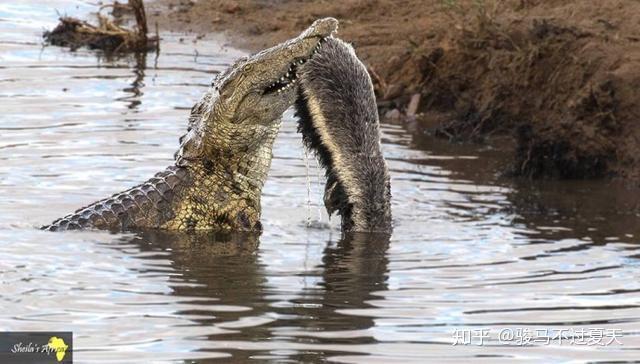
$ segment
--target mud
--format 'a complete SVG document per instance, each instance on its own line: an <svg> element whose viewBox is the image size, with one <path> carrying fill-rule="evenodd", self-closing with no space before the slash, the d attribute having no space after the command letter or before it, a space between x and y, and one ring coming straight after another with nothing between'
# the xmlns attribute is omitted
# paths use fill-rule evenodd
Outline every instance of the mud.
<svg viewBox="0 0 640 364"><path fill-rule="evenodd" d="M640 3L632 0L597 2L577 0L444 0L370 1L360 0L310 2L288 1L161 0L154 5L151 17L167 30L203 33L224 31L241 46L256 50L288 38L318 17L334 16L342 22L339 36L353 43L374 79L382 114L401 119L414 119L426 130L454 140L484 142L513 140L511 173L533 177L580 178L618 177L640 186L640 128L636 127L640 111Z"/></svg>

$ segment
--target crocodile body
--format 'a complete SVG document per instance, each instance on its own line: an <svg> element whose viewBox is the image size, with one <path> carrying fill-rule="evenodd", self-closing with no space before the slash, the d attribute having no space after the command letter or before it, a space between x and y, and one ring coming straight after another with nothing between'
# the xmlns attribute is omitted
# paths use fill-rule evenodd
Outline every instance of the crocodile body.
<svg viewBox="0 0 640 364"><path fill-rule="evenodd" d="M42 228L50 231L90 228L117 230L146 229L151 228L181 231L229 230L240 231L260 231L261 192L271 164L273 143L280 128L282 115L286 109L293 105L298 95L296 69L314 55L322 42L337 29L337 20L326 18L315 22L298 37L238 61L217 77L212 86L192 109L186 134L180 138L181 145L176 155L176 163L140 185L89 205Z"/></svg>
<svg viewBox="0 0 640 364"><path fill-rule="evenodd" d="M156 228L172 230L224 230L245 231L260 230L260 192L269 167L270 159L261 158L252 163L238 164L238 170L234 171L230 170L214 173L204 165L172 166L161 172L145 182L129 189L93 203L55 221L42 229L53 231L93 228L117 231L139 228ZM263 174L264 178L258 175Z"/></svg>

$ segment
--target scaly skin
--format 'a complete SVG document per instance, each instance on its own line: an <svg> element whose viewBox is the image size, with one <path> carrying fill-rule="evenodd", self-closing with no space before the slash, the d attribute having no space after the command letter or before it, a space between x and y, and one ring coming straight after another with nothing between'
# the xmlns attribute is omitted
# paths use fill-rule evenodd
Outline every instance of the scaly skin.
<svg viewBox="0 0 640 364"><path fill-rule="evenodd" d="M133 226L140 226L159 227L168 221L175 218L175 213L171 207L175 204L176 197L183 194L185 185L193 184L189 169L174 166L156 175L144 183L78 210L74 213L56 220L51 224L42 228L51 231L81 229L90 227L113 230L126 229Z"/></svg>
<svg viewBox="0 0 640 364"><path fill-rule="evenodd" d="M241 231L260 231L260 196L271 163L273 142L280 128L282 113L295 102L298 93L296 69L312 57L326 37L330 36L337 28L337 20L327 17L315 22L298 37L237 62L218 77L212 86L192 109L187 132L180 140L181 145L176 155L176 163L142 184L92 204L55 221L42 229L55 231L60 230L90 228L122 230L156 228L178 231L234 230Z"/></svg>
<svg viewBox="0 0 640 364"><path fill-rule="evenodd" d="M52 231L74 229L94 228L118 231L136 228L157 228L182 231L215 229L241 231L260 230L260 197L262 188L270 166L272 144L278 130L274 129L269 142L264 144L260 152L234 160L225 160L225 166L212 166L201 163L192 163L184 167L174 166L168 168L142 184L94 203L56 221L43 229Z"/></svg>

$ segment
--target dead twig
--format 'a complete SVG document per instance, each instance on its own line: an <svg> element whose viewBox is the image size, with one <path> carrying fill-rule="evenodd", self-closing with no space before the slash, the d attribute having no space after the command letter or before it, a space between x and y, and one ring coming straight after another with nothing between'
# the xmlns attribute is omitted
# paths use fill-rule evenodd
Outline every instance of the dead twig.
<svg viewBox="0 0 640 364"><path fill-rule="evenodd" d="M45 40L50 44L69 47L75 49L85 46L92 49L100 49L109 52L135 52L157 50L159 38L157 36L149 37L143 0L129 0L129 6L133 11L136 21L136 30L128 29L116 24L105 16L98 14L98 25L93 25L85 21L70 17L61 17L60 22L56 28L44 34Z"/></svg>

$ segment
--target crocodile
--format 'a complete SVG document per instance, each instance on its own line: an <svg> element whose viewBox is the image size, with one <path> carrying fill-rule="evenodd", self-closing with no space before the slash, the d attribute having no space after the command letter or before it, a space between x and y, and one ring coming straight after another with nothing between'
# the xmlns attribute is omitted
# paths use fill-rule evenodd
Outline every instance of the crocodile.
<svg viewBox="0 0 640 364"><path fill-rule="evenodd" d="M358 58L353 48L343 41L332 37L321 45L318 54L300 68L298 75L300 81L299 96L296 102L296 114L299 118L298 129L306 146L314 151L325 170L327 179L324 195L324 204L330 216L335 212L341 217L342 232L390 232L392 228L390 178L387 165L381 150L379 119L372 81L364 65Z"/></svg>
<svg viewBox="0 0 640 364"><path fill-rule="evenodd" d="M93 203L55 221L41 229L53 231L90 228L110 230L161 229L176 231L260 231L261 191L271 164L273 143L281 125L282 115L286 109L293 105L298 96L297 69L316 55L320 45L337 30L338 22L335 18L318 19L297 37L248 57L239 60L218 76L201 99L191 110L186 134L180 138L180 145L173 164L142 184Z"/></svg>

